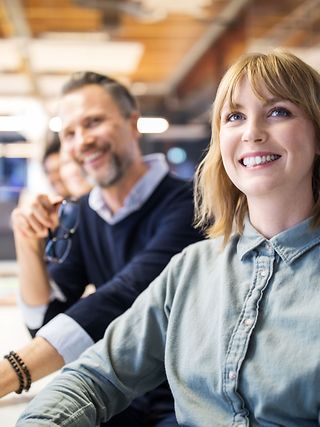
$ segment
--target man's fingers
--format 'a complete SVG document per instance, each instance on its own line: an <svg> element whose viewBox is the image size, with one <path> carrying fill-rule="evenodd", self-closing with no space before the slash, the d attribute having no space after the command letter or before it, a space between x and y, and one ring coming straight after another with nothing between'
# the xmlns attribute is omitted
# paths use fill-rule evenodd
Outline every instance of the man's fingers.
<svg viewBox="0 0 320 427"><path fill-rule="evenodd" d="M14 212L12 216L14 229L18 230L24 237L31 238L43 238L47 237L48 233L48 229L45 227L39 227L38 223L36 226L31 222L29 217L27 217L21 212Z"/></svg>
<svg viewBox="0 0 320 427"><path fill-rule="evenodd" d="M14 229L18 229L24 236L35 238L40 238L47 237L49 228L54 229L58 224L58 212L59 206L62 200L61 198L57 199L57 197L52 203L47 195L38 195L33 201L26 206L16 208L11 215L13 227Z"/></svg>

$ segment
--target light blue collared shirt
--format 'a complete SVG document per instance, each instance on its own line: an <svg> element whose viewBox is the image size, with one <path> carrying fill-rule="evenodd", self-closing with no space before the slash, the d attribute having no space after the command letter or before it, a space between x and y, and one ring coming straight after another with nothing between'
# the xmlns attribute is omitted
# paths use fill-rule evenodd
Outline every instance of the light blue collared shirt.
<svg viewBox="0 0 320 427"><path fill-rule="evenodd" d="M163 154L158 153L156 154L151 154L144 156L144 162L148 165L148 169L144 176L137 182L128 195L125 200L122 208L114 214L112 212L107 205L104 199L101 188L97 186L91 192L89 196L89 206L109 224L113 225L119 222L133 212L140 209L143 204L151 195L160 182L169 171L168 165Z"/></svg>
<svg viewBox="0 0 320 427"><path fill-rule="evenodd" d="M179 425L187 427L281 427L316 427L320 425L320 260L320 228L310 230L310 220L305 221L267 240L246 222L243 236L234 236L223 251L220 239L203 241L190 246L180 254L176 255L157 279L138 297L133 306L109 326L103 339L89 349L75 362L64 368L63 373L30 403L17 426L44 426L51 422L68 427L86 427L104 421L123 409L135 397L153 388L167 377L175 399L176 414ZM73 396L68 401L64 396Z"/></svg>
<svg viewBox="0 0 320 427"><path fill-rule="evenodd" d="M162 153L148 155L143 158L148 167L147 171L132 189L126 198L124 205L117 213L113 215L103 199L102 193L100 187L95 187L91 192L89 196L89 206L108 223L113 225L120 221L133 212L139 209L150 196L164 177L169 172L169 167ZM75 360L86 348L93 344L93 340L85 330L76 322L68 316L62 313L57 316L45 325L38 331L37 335L46 339L59 353L64 359L65 363ZM19 295L19 304L21 308L26 325L32 329L38 329L43 323L44 316L47 309L47 305L35 307L31 307L25 304ZM64 301L64 296L55 284L51 283L53 291L51 298L56 298Z"/></svg>

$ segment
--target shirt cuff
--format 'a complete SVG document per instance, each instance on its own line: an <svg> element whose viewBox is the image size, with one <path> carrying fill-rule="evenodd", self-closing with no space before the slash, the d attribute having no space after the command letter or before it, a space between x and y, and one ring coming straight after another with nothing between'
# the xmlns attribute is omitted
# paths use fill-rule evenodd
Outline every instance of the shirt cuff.
<svg viewBox="0 0 320 427"><path fill-rule="evenodd" d="M20 291L18 289L17 296L17 303L19 307L22 314L23 319L26 325L30 329L38 329L42 327L44 320L45 314L49 304L45 304L36 306L32 306L25 303L22 298ZM56 299L60 301L65 302L66 298L54 281L50 281L51 290L50 301Z"/></svg>
<svg viewBox="0 0 320 427"><path fill-rule="evenodd" d="M73 319L65 314L62 313L58 315L45 325L37 332L36 336L39 336L47 340L58 352L63 358L66 364L76 360L85 349L94 344L94 342L88 333Z"/></svg>
<svg viewBox="0 0 320 427"><path fill-rule="evenodd" d="M43 324L44 317L48 306L46 304L37 306L31 306L26 304L22 299L20 292L17 292L17 304L19 308L25 323L28 328L33 330L35 329L39 329Z"/></svg>

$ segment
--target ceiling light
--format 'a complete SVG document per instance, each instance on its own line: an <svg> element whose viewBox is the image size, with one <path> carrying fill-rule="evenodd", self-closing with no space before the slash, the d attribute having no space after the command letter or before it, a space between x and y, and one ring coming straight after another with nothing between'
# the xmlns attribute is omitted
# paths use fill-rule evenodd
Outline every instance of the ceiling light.
<svg viewBox="0 0 320 427"><path fill-rule="evenodd" d="M148 133L162 133L166 131L169 127L169 123L168 122L165 118L157 117L142 117L138 119L137 128L138 126L138 131L143 134Z"/></svg>
<svg viewBox="0 0 320 427"><path fill-rule="evenodd" d="M0 131L11 132L19 132L23 130L23 123L21 119L21 117L15 116L0 116Z"/></svg>
<svg viewBox="0 0 320 427"><path fill-rule="evenodd" d="M139 63L144 51L144 47L141 43L135 42L97 42L93 43L89 40L73 40L35 39L30 42L29 51L32 68L37 72L67 72L87 70L89 66L94 71L110 74L116 73L129 74L135 71Z"/></svg>
<svg viewBox="0 0 320 427"><path fill-rule="evenodd" d="M159 117L149 117L147 118L143 117L139 117L137 125L138 130L141 134L148 133L163 133L168 129L169 125L168 121L166 119ZM61 119L56 116L49 119L49 127L51 131L58 132L61 130Z"/></svg>
<svg viewBox="0 0 320 427"><path fill-rule="evenodd" d="M54 117L53 117L49 120L49 124L48 125L50 130L54 132L60 132L60 131L62 127L61 121L60 117L56 116Z"/></svg>
<svg viewBox="0 0 320 427"><path fill-rule="evenodd" d="M186 161L187 159L187 155L186 150L180 147L172 147L168 150L167 155L167 157L170 162L174 164L180 164Z"/></svg>

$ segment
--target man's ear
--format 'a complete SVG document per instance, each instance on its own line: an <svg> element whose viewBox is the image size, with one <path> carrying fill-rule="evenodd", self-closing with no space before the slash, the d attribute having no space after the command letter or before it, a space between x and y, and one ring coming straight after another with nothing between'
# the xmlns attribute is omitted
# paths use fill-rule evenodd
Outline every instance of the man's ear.
<svg viewBox="0 0 320 427"><path fill-rule="evenodd" d="M138 111L132 111L129 118L131 125L132 131L134 134L136 138L139 138L140 133L139 133L137 125L140 115Z"/></svg>

